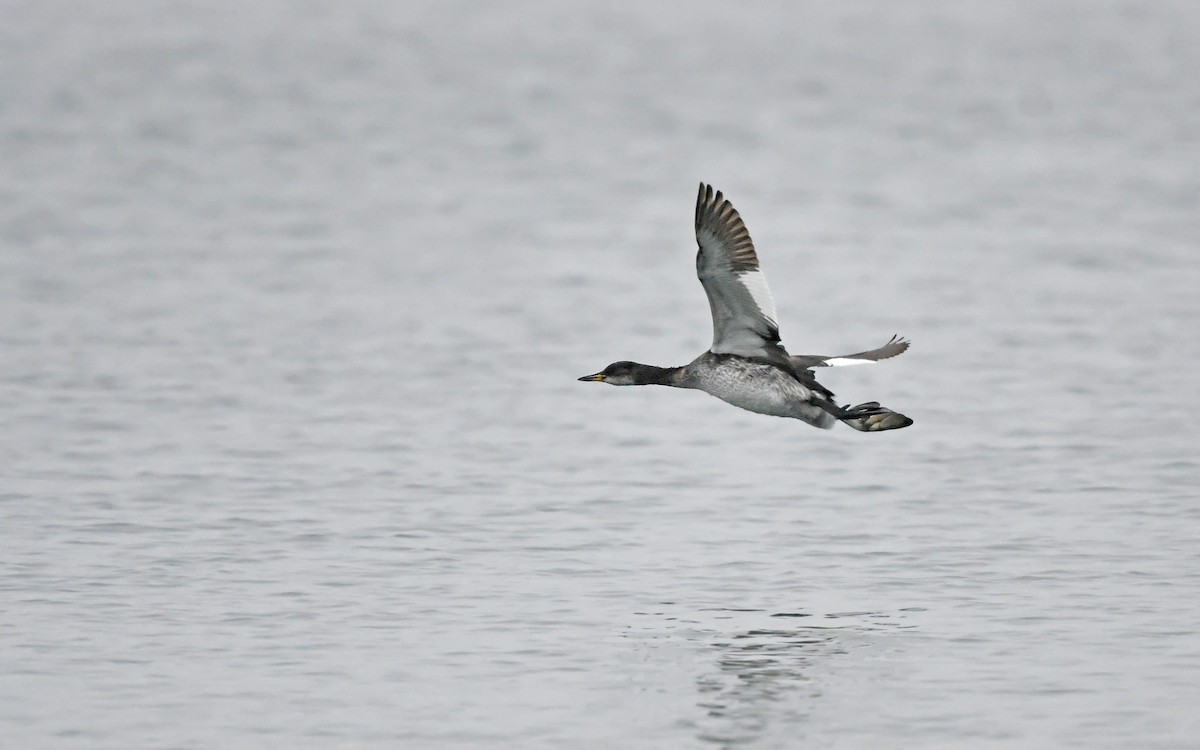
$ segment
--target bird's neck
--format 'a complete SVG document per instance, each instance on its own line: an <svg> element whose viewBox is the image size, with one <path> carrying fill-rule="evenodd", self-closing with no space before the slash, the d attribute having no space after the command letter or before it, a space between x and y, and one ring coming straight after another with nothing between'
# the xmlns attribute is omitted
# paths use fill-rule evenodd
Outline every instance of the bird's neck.
<svg viewBox="0 0 1200 750"><path fill-rule="evenodd" d="M638 364L634 373L635 385L660 385L681 387L683 367L661 367L650 365Z"/></svg>

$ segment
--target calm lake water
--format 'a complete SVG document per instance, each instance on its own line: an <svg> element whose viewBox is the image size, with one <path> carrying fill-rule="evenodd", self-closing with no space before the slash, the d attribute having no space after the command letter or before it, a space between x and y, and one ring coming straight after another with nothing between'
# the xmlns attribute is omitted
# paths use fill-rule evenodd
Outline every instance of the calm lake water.
<svg viewBox="0 0 1200 750"><path fill-rule="evenodd" d="M1200 6L1191 2L831 3L602 3L40 3L0 1L0 721L5 748L1194 748L1200 737L1200 423L1193 411L1200 382ZM709 312L693 268L692 208L698 180L722 188L745 216L776 298L784 341L794 353L859 351L904 333L914 346L895 361L821 374L846 403L878 400L917 420L906 430L870 435L745 413L695 391L609 388L575 381L617 359L683 365L710 344Z"/></svg>

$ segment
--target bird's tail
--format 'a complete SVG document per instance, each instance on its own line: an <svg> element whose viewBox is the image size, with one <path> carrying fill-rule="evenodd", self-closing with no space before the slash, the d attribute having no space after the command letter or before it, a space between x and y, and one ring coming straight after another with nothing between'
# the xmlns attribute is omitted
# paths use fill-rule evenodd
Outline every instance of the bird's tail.
<svg viewBox="0 0 1200 750"><path fill-rule="evenodd" d="M868 432L874 432L904 428L913 424L913 420L902 414L881 406L878 402L868 402L851 407L847 405L840 408L837 418L849 426L859 431Z"/></svg>

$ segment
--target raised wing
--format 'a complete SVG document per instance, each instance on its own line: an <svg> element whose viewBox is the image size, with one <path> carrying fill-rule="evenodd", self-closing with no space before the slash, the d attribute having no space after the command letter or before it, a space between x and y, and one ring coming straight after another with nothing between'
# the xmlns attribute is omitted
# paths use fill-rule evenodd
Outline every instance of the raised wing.
<svg viewBox="0 0 1200 750"><path fill-rule="evenodd" d="M907 350L911 343L895 334L885 345L872 350L851 354L835 356L815 355L794 355L789 358L793 366L799 369L805 369L817 367L855 365L870 363L895 356Z"/></svg>
<svg viewBox="0 0 1200 750"><path fill-rule="evenodd" d="M697 256L697 274L707 294L713 319L714 336L711 351L720 354L733 354L750 357L767 357L779 351L780 341L774 303L757 258L750 236L738 213L722 193L701 182L695 212L695 231L699 250Z"/></svg>

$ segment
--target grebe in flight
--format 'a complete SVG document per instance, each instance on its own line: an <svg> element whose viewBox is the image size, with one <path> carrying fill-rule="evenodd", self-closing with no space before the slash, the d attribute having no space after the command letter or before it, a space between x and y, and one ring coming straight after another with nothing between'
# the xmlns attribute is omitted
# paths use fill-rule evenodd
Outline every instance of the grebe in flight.
<svg viewBox="0 0 1200 750"><path fill-rule="evenodd" d="M710 302L714 331L712 347L686 366L666 368L626 361L615 362L596 374L580 377L581 381L604 382L613 385L661 385L702 390L731 404L761 414L798 419L826 430L840 421L859 431L872 432L904 428L914 423L909 417L871 402L850 406L837 406L832 392L817 382L812 368L867 363L898 355L906 350L910 342L895 336L881 348L840 356L790 355L781 344L774 303L745 225L732 204L710 186L701 182L695 213L695 229L698 246L697 273Z"/></svg>

